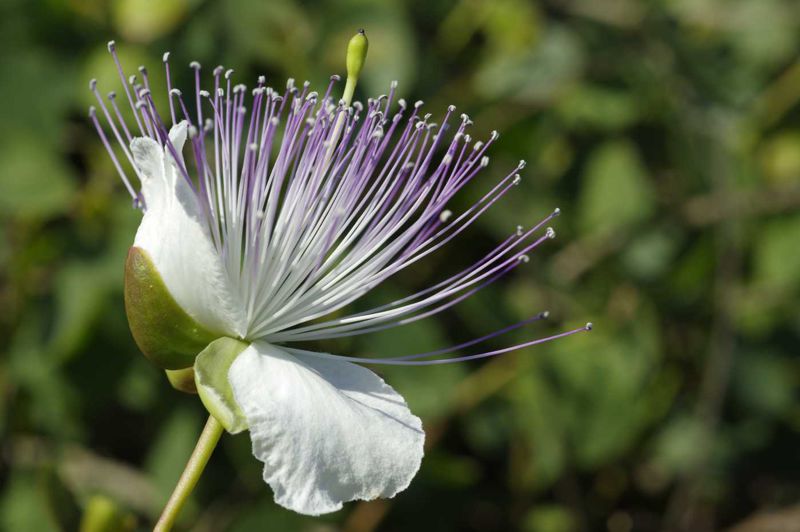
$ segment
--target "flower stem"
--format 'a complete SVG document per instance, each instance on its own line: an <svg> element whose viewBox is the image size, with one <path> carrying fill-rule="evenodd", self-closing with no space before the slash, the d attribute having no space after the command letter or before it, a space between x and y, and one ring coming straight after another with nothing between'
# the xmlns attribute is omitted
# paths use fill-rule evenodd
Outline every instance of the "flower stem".
<svg viewBox="0 0 800 532"><path fill-rule="evenodd" d="M189 460L155 527L153 532L170 532L179 513L198 481L212 453L224 430L222 426L213 416L209 417Z"/></svg>

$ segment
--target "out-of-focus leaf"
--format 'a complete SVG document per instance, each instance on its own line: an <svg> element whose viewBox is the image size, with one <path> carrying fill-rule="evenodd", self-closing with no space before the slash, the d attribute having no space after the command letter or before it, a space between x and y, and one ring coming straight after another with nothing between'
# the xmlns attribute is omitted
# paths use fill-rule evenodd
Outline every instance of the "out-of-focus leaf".
<svg viewBox="0 0 800 532"><path fill-rule="evenodd" d="M593 127L608 130L618 130L628 126L638 117L637 105L633 95L627 91L611 89L599 86L587 85L579 85L558 102L556 109L572 128L577 128Z"/></svg>
<svg viewBox="0 0 800 532"><path fill-rule="evenodd" d="M125 375L121 378L118 388L118 393L119 401L127 407L135 411L143 411L153 406L158 397L158 391L159 385L163 384L161 380L164 377L150 364L137 360L130 364L127 370L123 370Z"/></svg>
<svg viewBox="0 0 800 532"><path fill-rule="evenodd" d="M307 76L307 66L304 60L314 43L314 34L311 22L300 5L290 0L278 0L270 2L254 2L247 0L234 0L224 3L224 13L225 33L234 45L236 51L269 64L283 66L286 71L291 71L293 76Z"/></svg>
<svg viewBox="0 0 800 532"><path fill-rule="evenodd" d="M473 408L463 421L466 437L472 447L485 452L501 452L507 444L508 440L514 433L514 420L505 403L498 405L490 403L477 408Z"/></svg>
<svg viewBox="0 0 800 532"><path fill-rule="evenodd" d="M530 456L523 467L515 468L512 472L512 477L523 486L531 486L541 489L549 486L558 478L568 460L566 450L562 406L538 371L529 371L520 374L509 387L508 393L512 400L512 404L522 440ZM537 364L534 368L542 367Z"/></svg>
<svg viewBox="0 0 800 532"><path fill-rule="evenodd" d="M779 133L765 142L760 152L761 165L767 181L775 183L795 183L800 181L800 130L787 130Z"/></svg>
<svg viewBox="0 0 800 532"><path fill-rule="evenodd" d="M10 245L7 238L6 234L4 232L0 232L0 269L6 269L8 261L10 257Z"/></svg>
<svg viewBox="0 0 800 532"><path fill-rule="evenodd" d="M606 232L640 222L649 216L654 210L654 193L646 171L634 145L625 141L609 141L595 150L587 163L584 175L584 185L579 199L580 225L585 232Z"/></svg>
<svg viewBox="0 0 800 532"><path fill-rule="evenodd" d="M714 270L714 250L710 242L706 239L701 239L696 242L677 260L677 264L673 264L670 284L673 288L675 297L683 304L689 304L708 292L708 279Z"/></svg>
<svg viewBox="0 0 800 532"><path fill-rule="evenodd" d="M453 455L449 453L433 453L425 455L426 464L425 471L426 477L432 481L451 489L459 487L467 488L477 482L481 476L479 467L475 460L468 457L464 457Z"/></svg>
<svg viewBox="0 0 800 532"><path fill-rule="evenodd" d="M128 40L138 42L149 42L162 36L175 29L188 13L190 0L114 0L111 4L112 19L117 31Z"/></svg>
<svg viewBox="0 0 800 532"><path fill-rule="evenodd" d="M512 54L526 49L535 44L536 39L542 28L538 4L523 0L499 0L488 4L464 2L468 5L476 6L485 11L485 31L487 35L488 44L494 54Z"/></svg>
<svg viewBox="0 0 800 532"><path fill-rule="evenodd" d="M524 530L527 532L574 532L580 529L578 521L570 508L566 506L556 505L536 505L526 516L524 522Z"/></svg>
<svg viewBox="0 0 800 532"><path fill-rule="evenodd" d="M133 532L135 529L135 517L121 509L111 498L101 495L96 495L89 498L86 504L80 525L80 532Z"/></svg>
<svg viewBox="0 0 800 532"><path fill-rule="evenodd" d="M800 214L789 217L775 220L766 224L759 233L754 252L755 270L754 277L756 282L763 286L791 290L800 285L800 254L797 249L797 244L800 240Z"/></svg>
<svg viewBox="0 0 800 532"><path fill-rule="evenodd" d="M499 0L490 4L475 2L460 2L451 9L440 27L439 39L443 47L451 52L461 49L477 31L482 30L486 35L488 48L492 54L514 54L534 43L541 30L540 16L536 4L520 0Z"/></svg>
<svg viewBox="0 0 800 532"><path fill-rule="evenodd" d="M53 150L41 144L35 137L24 135L5 141L0 148L0 166L3 170L0 175L0 216L5 217L9 216L30 219L41 219L60 214L69 209L75 193L75 183L71 170Z"/></svg>
<svg viewBox="0 0 800 532"><path fill-rule="evenodd" d="M565 137L557 137L550 140L543 145L540 153L536 160L537 166L549 179L554 180L562 175L569 167L573 162L575 158L575 149Z"/></svg>
<svg viewBox="0 0 800 532"><path fill-rule="evenodd" d="M520 51L518 55L504 55L498 54L487 58L475 81L476 89L484 96L490 98L507 98L523 102L544 103L551 99L568 86L573 83L583 67L583 52L579 42L569 30L555 26L550 26L535 47Z"/></svg>
<svg viewBox="0 0 800 532"><path fill-rule="evenodd" d="M33 475L24 473L15 473L10 477L0 500L0 526L3 530L14 531L60 532L64 530L58 525L43 488L36 480Z"/></svg>
<svg viewBox="0 0 800 532"><path fill-rule="evenodd" d="M674 419L664 426L656 438L653 458L659 469L670 476L677 476L699 466L704 452L707 448L705 444L707 433L697 418L685 416Z"/></svg>
<svg viewBox="0 0 800 532"><path fill-rule="evenodd" d="M735 2L728 18L730 25L729 39L732 46L737 49L746 63L774 65L789 58L796 53L798 38L795 23L791 18L797 16L797 10L781 0L760 0L756 2ZM729 9L728 4L721 4L722 9Z"/></svg>
<svg viewBox="0 0 800 532"><path fill-rule="evenodd" d="M201 424L194 412L183 408L177 408L160 429L158 436L150 448L145 463L145 469L150 475L156 488L167 497L174 487L190 456L202 429Z"/></svg>
<svg viewBox="0 0 800 532"><path fill-rule="evenodd" d="M30 402L27 410L32 426L45 433L63 436L70 435L74 437L80 426L76 422L76 392L69 384L53 357L49 355L42 344L40 322L28 315L12 340L8 358L10 376L28 398Z"/></svg>
<svg viewBox="0 0 800 532"><path fill-rule="evenodd" d="M272 501L272 495L267 495L244 508L236 514L234 522L227 530L231 532L263 532L267 526L271 529L302 532L328 532L328 528L324 523L326 517L308 517L292 512L283 510Z"/></svg>
<svg viewBox="0 0 800 532"><path fill-rule="evenodd" d="M94 319L102 313L105 300L115 283L119 281L119 275L109 278L108 271L104 264L71 263L60 271L57 277L56 292L56 303L58 312L49 346L62 360L73 356L85 341L91 329Z"/></svg>
<svg viewBox="0 0 800 532"><path fill-rule="evenodd" d="M566 460L574 460L581 468L592 469L624 453L642 432L665 412L654 405L663 401L661 387L672 385L655 381L656 365L659 358L658 337L653 319L644 309L639 309L637 327L614 330L611 322L602 323L590 334L583 334L538 348L538 355L542 360L523 358L531 366L514 381L510 393L531 456L522 471L518 472L522 481L541 487L549 485L561 472ZM573 450L574 456L566 455L567 449Z"/></svg>
<svg viewBox="0 0 800 532"><path fill-rule="evenodd" d="M0 390L3 390L0 393L0 434L7 434L7 416L8 410L7 406L8 400L7 401L8 396L12 390L7 368L4 364L0 364Z"/></svg>
<svg viewBox="0 0 800 532"><path fill-rule="evenodd" d="M678 236L674 230L658 229L649 232L635 239L624 251L622 258L627 270L640 279L651 280L658 277L673 268L673 260L679 244Z"/></svg>
<svg viewBox="0 0 800 532"><path fill-rule="evenodd" d="M611 323L600 323L591 334L585 334L570 340L552 344L549 364L557 374L558 390L566 396L563 413L570 439L570 446L574 448L578 464L586 468L593 468L623 453L636 439L639 434L655 420L652 416L660 414L652 405L657 398L657 389L654 385L656 364L660 357L657 327L650 312L640 307L637 312L636 326L614 330ZM618 413L622 411L627 412L623 417Z"/></svg>
<svg viewBox="0 0 800 532"><path fill-rule="evenodd" d="M31 156L46 159L51 166L63 164L53 152L58 142L62 140L61 136L68 109L75 99L75 73L69 68L69 64L34 46L20 46L7 49L0 56L3 67L0 79L0 101L6 102L0 122L0 138L4 154L0 163L8 165L8 153L12 153L23 144L29 144L19 156ZM3 166L3 176L9 173L10 168ZM45 176L37 176L41 183Z"/></svg>
<svg viewBox="0 0 800 532"><path fill-rule="evenodd" d="M757 413L776 417L789 414L790 410L794 405L794 400L797 389L800 384L794 373L791 361L765 352L755 352L746 354L737 358L734 377L734 388L739 399L744 407Z"/></svg>

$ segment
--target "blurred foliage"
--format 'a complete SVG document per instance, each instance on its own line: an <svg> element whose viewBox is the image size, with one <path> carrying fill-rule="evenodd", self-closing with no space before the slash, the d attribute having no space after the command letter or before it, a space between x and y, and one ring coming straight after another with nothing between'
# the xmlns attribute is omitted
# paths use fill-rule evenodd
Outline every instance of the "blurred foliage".
<svg viewBox="0 0 800 532"><path fill-rule="evenodd" d="M527 268L439 317L402 329L322 345L333 352L393 355L458 343L549 308L552 322L502 337L498 347L592 320L596 331L479 363L427 368L391 368L382 372L424 418L430 446L416 482L395 500L353 504L323 519L297 516L274 505L245 436L225 437L180 524L185 531L340 530L611 531L724 528L761 512L778 512L800 501L800 359L800 4L793 0L512 0L344 1L168 0L6 0L0 7L0 222L0 457L0 529L12 531L147 530L169 492L200 430L204 412L196 398L179 394L138 354L128 331L122 304L122 264L139 220L86 117L89 77L113 88L115 75L104 41L117 39L127 68L148 65L155 86L161 88L160 55L171 49L175 63L233 66L243 82L263 73L277 85L290 76L320 85L342 68L344 44L357 27L366 27L372 43L360 95L380 94L397 78L404 98L423 99L434 114L452 103L474 117L476 137L500 130L488 174L456 200L453 209L463 208L522 158L530 161L521 186L458 243L372 294L363 304L382 302L466 265L521 223L531 224L559 205L558 239L537 251ZM180 87L189 84L189 69L176 68Z"/></svg>

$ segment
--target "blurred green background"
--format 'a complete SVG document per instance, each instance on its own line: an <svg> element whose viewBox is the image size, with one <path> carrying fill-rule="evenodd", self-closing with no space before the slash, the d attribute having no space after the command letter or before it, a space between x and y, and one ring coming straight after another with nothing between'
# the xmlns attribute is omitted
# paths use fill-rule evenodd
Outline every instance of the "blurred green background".
<svg viewBox="0 0 800 532"><path fill-rule="evenodd" d="M99 77L103 90L117 89L104 43L116 38L129 71L144 63L159 82L161 52L171 50L179 86L187 87L190 60L233 67L243 83L263 73L278 87L290 76L321 86L331 73L343 73L343 46L357 28L365 27L372 44L359 96L382 94L398 78L402 97L425 100L427 111L440 115L451 102L474 118L476 136L501 131L488 171L455 203L462 208L522 159L529 160L522 185L455 244L357 304L361 308L422 287L469 263L520 224L532 224L559 205L558 238L537 251L526 268L445 314L407 328L319 346L339 353L396 355L458 343L549 308L551 321L498 339L497 347L594 321L595 331L481 363L380 371L425 420L430 446L416 481L395 500L348 504L342 512L306 519L275 506L245 436L225 436L180 523L181 531L518 531L797 530L800 522L800 297L800 4L793 0L500 0L347 2L154 0L5 0L0 8L0 398L0 530L25 531L78 531L83 514L112 530L147 530L171 489L202 426L205 413L197 398L174 392L160 373L139 355L128 331L122 303L122 265L140 216L133 208L87 118L89 78Z"/></svg>

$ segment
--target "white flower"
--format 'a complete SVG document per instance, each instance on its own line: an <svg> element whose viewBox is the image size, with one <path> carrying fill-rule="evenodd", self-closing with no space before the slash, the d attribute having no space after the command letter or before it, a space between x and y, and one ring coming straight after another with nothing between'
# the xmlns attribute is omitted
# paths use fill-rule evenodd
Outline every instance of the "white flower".
<svg viewBox="0 0 800 532"><path fill-rule="evenodd" d="M526 253L553 236L552 230L541 231L557 210L530 229L519 229L474 265L425 290L374 309L345 316L330 316L396 273L445 245L518 183L522 162L476 203L459 215L446 209L447 202L489 163L485 154L498 135L474 144L466 132L471 122L465 114L448 141L452 106L439 126L420 114L421 101L408 112L404 100L392 115L395 84L388 95L350 106L333 98L336 76L321 96L291 81L281 93L266 86L262 77L252 92L232 83L232 71L214 69L209 92L201 90L201 66L195 62L196 96L187 101L171 86L168 58L164 55L172 126L168 133L154 105L146 70L128 79L119 70L134 119L130 130L112 93L107 103L90 83L118 148L111 144L94 108L89 113L126 186L144 215L133 244L126 276L126 302L132 329L142 350L164 369L193 367L204 404L231 433L249 429L254 456L264 463L264 479L272 487L277 503L301 513L315 515L338 510L344 501L389 497L406 488L421 464L424 439L421 420L410 412L403 398L374 373L354 363L425 365L486 357L584 330L580 329L502 349L456 358L429 360L432 356L461 349L544 317L545 313L448 350L388 359L357 359L287 347L296 342L361 334L413 322L454 305L527 261ZM142 189L137 193L123 168L124 159L134 171ZM187 143L191 157L182 157ZM109 47L119 67L113 43Z"/></svg>

